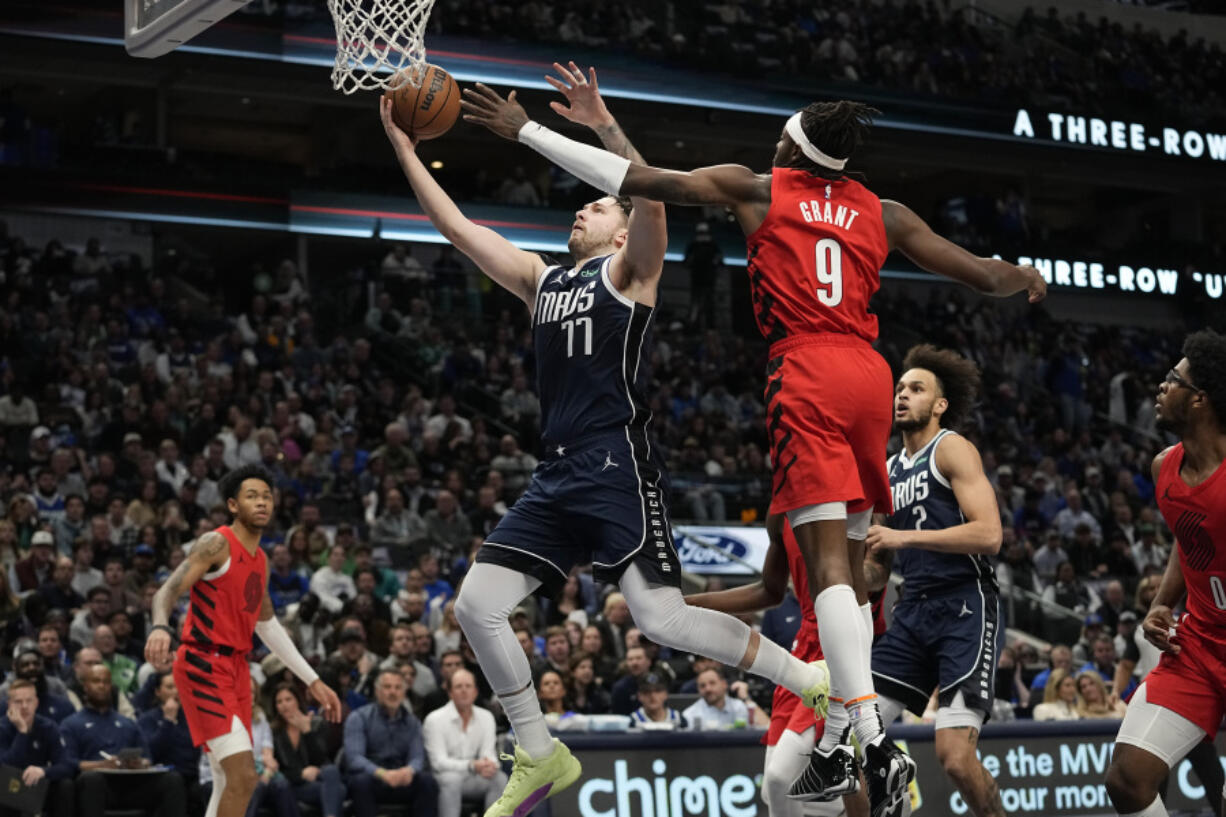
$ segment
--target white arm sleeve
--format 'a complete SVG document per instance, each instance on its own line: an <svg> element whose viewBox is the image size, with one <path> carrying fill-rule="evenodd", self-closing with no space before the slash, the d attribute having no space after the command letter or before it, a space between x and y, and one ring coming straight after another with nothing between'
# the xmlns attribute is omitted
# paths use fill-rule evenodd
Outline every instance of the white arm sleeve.
<svg viewBox="0 0 1226 817"><path fill-rule="evenodd" d="M558 166L585 182L608 194L616 196L631 164L629 160L602 149L580 143L559 134L533 121L529 121L518 132L518 141L532 148Z"/></svg>
<svg viewBox="0 0 1226 817"><path fill-rule="evenodd" d="M276 657L280 659L293 674L308 685L317 680L319 676L294 645L288 633L277 619L274 617L267 620L256 621L255 631L262 641Z"/></svg>

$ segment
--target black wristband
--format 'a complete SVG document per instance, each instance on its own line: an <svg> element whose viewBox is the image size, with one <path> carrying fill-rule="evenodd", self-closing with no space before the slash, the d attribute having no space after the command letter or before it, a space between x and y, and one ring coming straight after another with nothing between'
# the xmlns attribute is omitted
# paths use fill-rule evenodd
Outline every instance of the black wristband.
<svg viewBox="0 0 1226 817"><path fill-rule="evenodd" d="M153 625L150 629L150 635L155 631L160 630L165 631L171 638L173 640L175 636L174 631L167 625L157 624L159 625Z"/></svg>

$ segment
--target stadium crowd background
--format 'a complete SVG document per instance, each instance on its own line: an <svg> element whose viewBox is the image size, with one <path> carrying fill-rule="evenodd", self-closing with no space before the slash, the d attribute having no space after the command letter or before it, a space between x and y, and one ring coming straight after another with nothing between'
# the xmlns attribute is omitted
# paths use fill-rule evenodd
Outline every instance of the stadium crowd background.
<svg viewBox="0 0 1226 817"><path fill-rule="evenodd" d="M265 541L273 571L269 589L279 616L351 713L374 700L379 669L400 671L417 719L447 704L447 680L461 665L475 674L478 702L504 722L449 607L475 549L524 489L534 466L539 414L528 318L454 253L434 247L379 244L358 262L376 297L343 298L281 257L256 257L241 310L192 286L200 269L113 252L86 232L34 247L0 223L0 639L1 699L17 677L35 679L44 714L63 722L87 701L83 682L97 662L110 668L118 713L155 728L170 695L142 659L152 594L198 534L225 522L216 481L236 465L261 462L278 482L278 513ZM923 341L953 348L978 362L985 378L981 403L964 431L980 448L1006 524L998 568L1010 626L1023 634L1001 655L995 718L1119 717L1118 661L1136 662L1135 632L1173 544L1154 502L1149 460L1167 441L1153 426L1152 395L1188 331L1223 318L1196 301L1183 304L1184 325L1159 329L1058 321L1044 308L1002 307L939 285L903 289L888 280L872 304L884 327L880 349L896 370L909 344ZM860 4L830 14L799 3L725 2L695 16L662 16L669 5L506 4L441 0L435 21L447 33L611 47L630 42L644 55L700 67L810 77L958 99L1023 104L1057 96L1094 110L1177 111L1189 125L1222 122L1223 56L1218 45L1035 10L1008 33L965 21L933 4ZM657 325L652 388L653 429L671 469L675 520L761 523L769 500L770 470L762 418L763 342L710 328L713 282L725 274L704 223L690 241L691 306L663 308ZM618 594L579 571L559 598L528 600L512 617L535 670L546 708L565 726L569 713L627 715L639 706L639 690L691 695L702 687L754 703L744 720L760 722L772 689L725 666L700 686L701 662L642 640ZM1017 247L1032 228L1019 195L1008 192L967 206L967 219L928 213L941 230L974 249ZM201 808L199 757L181 731L145 748L183 777L193 815ZM476 197L522 206L571 204L514 171L476 191ZM278 735L287 728L274 696L285 669L258 648L251 657L262 706ZM768 636L790 646L785 608L756 622ZM345 744L345 730L321 728L327 758ZM263 771L271 788L287 762L272 750Z"/></svg>

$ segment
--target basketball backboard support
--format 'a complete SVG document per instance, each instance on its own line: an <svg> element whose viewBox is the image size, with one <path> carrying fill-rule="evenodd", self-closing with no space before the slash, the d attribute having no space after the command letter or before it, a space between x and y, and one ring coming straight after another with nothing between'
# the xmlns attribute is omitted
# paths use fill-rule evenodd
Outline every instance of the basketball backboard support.
<svg viewBox="0 0 1226 817"><path fill-rule="evenodd" d="M125 0L125 47L129 54L136 57L151 58L162 56L188 41L207 28L248 3L250 0Z"/></svg>

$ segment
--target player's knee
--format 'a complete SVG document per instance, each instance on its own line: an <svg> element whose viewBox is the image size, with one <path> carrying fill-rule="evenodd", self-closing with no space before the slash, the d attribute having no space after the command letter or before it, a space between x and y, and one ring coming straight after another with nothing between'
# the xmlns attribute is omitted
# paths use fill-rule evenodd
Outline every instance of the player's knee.
<svg viewBox="0 0 1226 817"><path fill-rule="evenodd" d="M471 632L475 629L490 628L497 625L499 621L498 611L494 610L480 598L480 594L472 590L466 585L461 590L455 601L454 609L457 619L464 631Z"/></svg>
<svg viewBox="0 0 1226 817"><path fill-rule="evenodd" d="M254 793L259 781L254 764L242 764L235 768L228 768L225 772L225 781L226 791L244 799L249 799Z"/></svg>
<svg viewBox="0 0 1226 817"><path fill-rule="evenodd" d="M763 800L772 811L777 808L777 804L782 803L792 782L783 772L776 768L768 767L763 774L762 791Z"/></svg>
<svg viewBox="0 0 1226 817"><path fill-rule="evenodd" d="M946 752L939 759L945 774L960 788L978 778L979 762L973 753L959 752Z"/></svg>
<svg viewBox="0 0 1226 817"><path fill-rule="evenodd" d="M1116 810L1123 813L1140 811L1147 807L1157 796L1157 788L1144 780L1142 775L1130 774L1123 764L1113 762L1108 770L1105 782L1107 791Z"/></svg>

